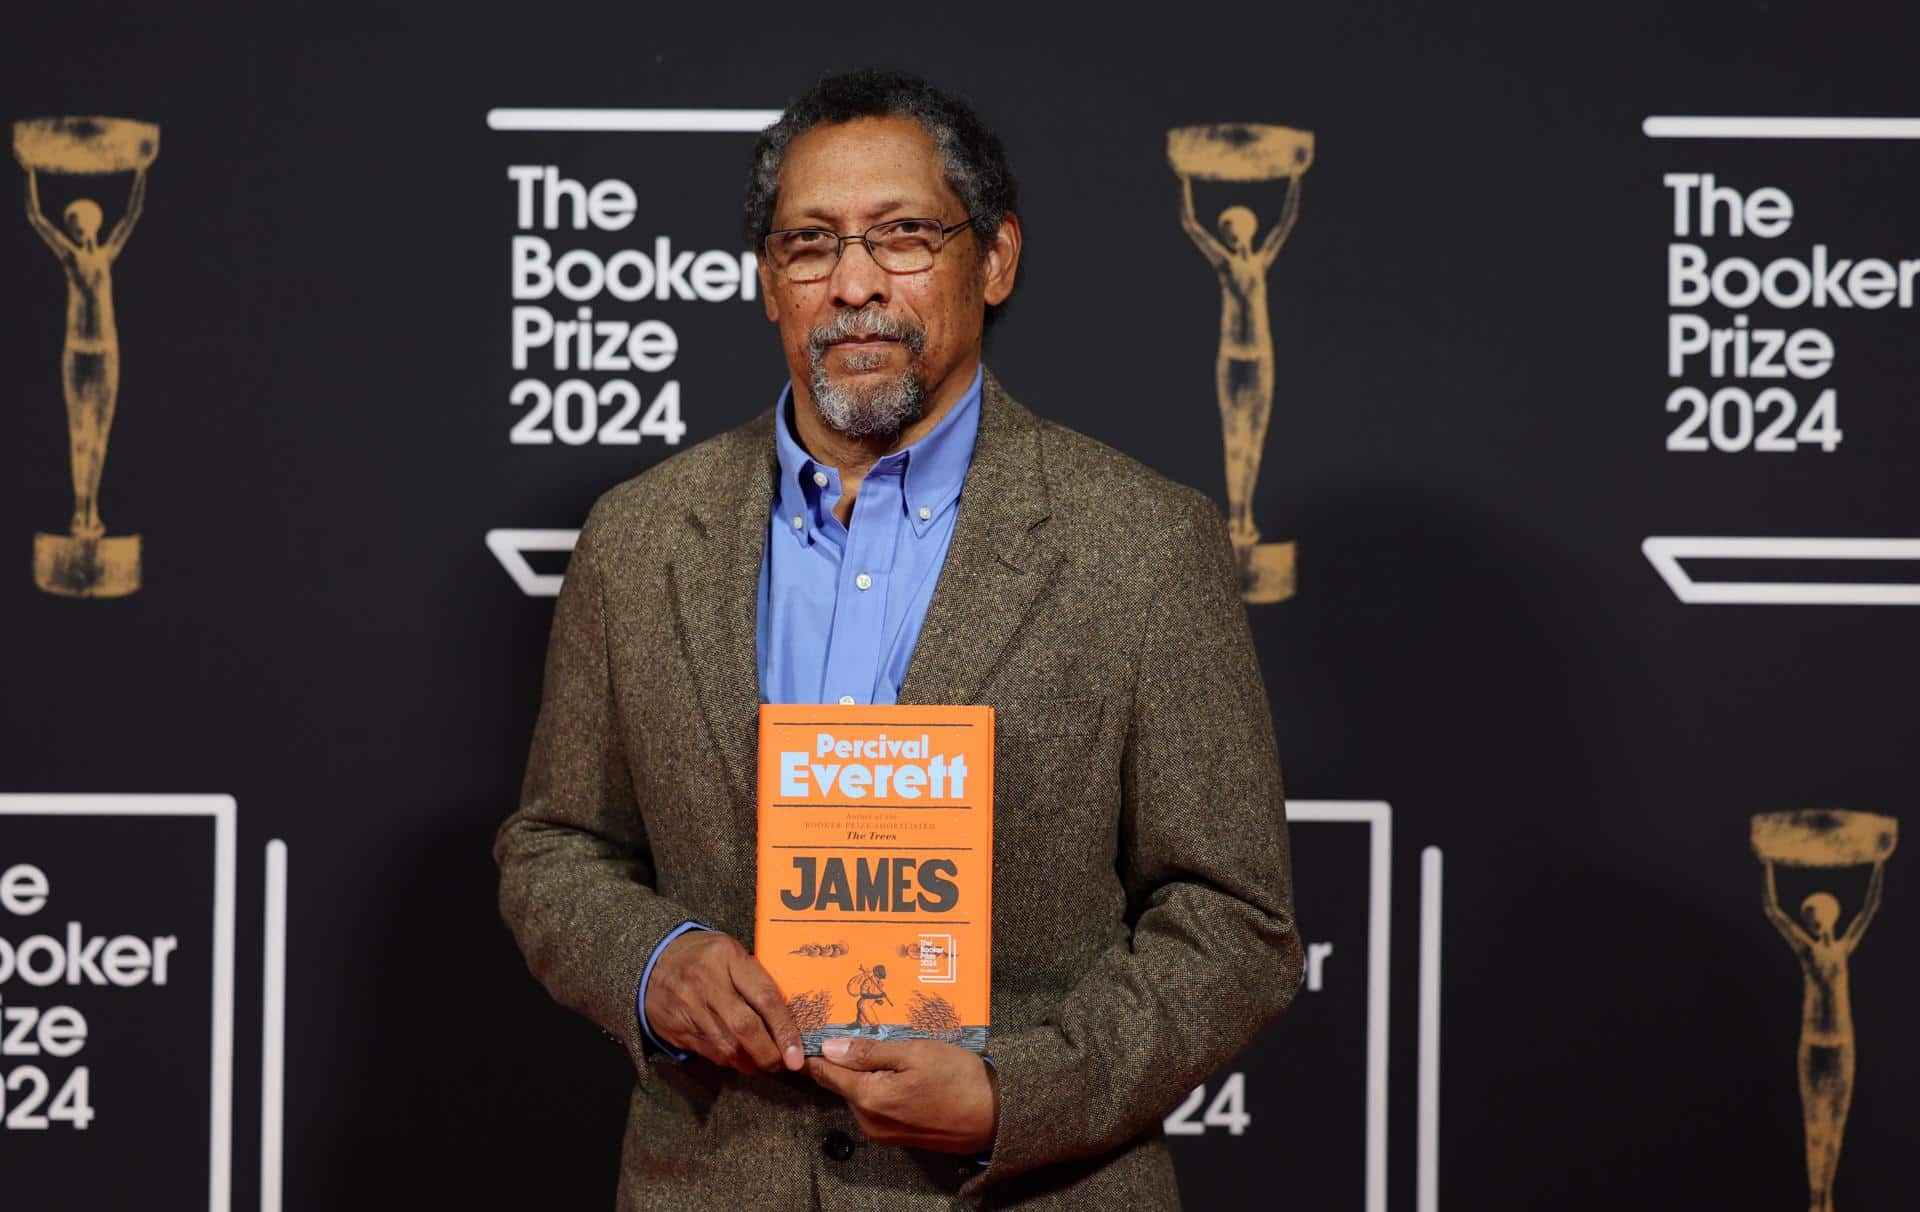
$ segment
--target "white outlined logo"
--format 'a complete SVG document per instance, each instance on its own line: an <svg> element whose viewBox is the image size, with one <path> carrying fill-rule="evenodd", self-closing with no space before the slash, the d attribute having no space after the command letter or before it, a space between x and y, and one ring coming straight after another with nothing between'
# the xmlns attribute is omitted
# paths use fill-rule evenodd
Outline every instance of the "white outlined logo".
<svg viewBox="0 0 1920 1212"><path fill-rule="evenodd" d="M1386 1212L1388 1181L1388 1061L1391 954L1392 807L1384 801L1292 800L1285 806L1290 828L1324 824L1365 825L1367 830L1367 853L1364 1198L1355 1204L1369 1212ZM1441 850L1429 845L1421 854L1416 1157L1416 1210L1437 1212L1438 1196L1440 1000ZM1239 1136L1249 1124L1245 1073L1220 1074L1218 1085L1197 1087L1162 1125L1170 1136L1203 1135L1208 1126L1220 1126ZM1310 948L1308 988L1318 985L1313 955L1317 948Z"/></svg>
<svg viewBox="0 0 1920 1212"><path fill-rule="evenodd" d="M537 230L558 234L562 229L588 227L616 232L631 222L637 199L626 182L575 183L546 164L512 166L508 172L522 229L513 243L520 288L515 295L515 373L531 371L531 351L536 345L552 363L546 369L577 376L552 384L536 377L516 382L510 402L522 410L511 434L515 445L633 445L650 436L677 446L685 432L679 380L664 381L642 392L625 378L591 383L577 373L600 370L668 373L680 347L669 325L651 315L635 322L588 314L603 289L615 298L699 298L711 302L752 295L751 253L703 253L675 252L664 235L642 250L613 254L598 268L599 285L583 293L581 274L590 285L596 276L589 249L554 250ZM489 130L505 133L753 134L779 119L778 109L636 109L494 108L485 115ZM564 574L537 572L527 554L571 552L578 530L503 528L487 531L485 545L520 590L531 597L557 597ZM562 295L567 306L554 312L548 294ZM642 292L636 275L647 274L649 287Z"/></svg>
<svg viewBox="0 0 1920 1212"><path fill-rule="evenodd" d="M1713 560L1738 560L1746 563L1833 560L1858 564L1920 560L1920 539L1823 537L1655 536L1646 537L1640 546L1647 560L1680 602L1687 605L1773 604L1778 605L1920 605L1920 565L1907 581L1859 582L1836 579L1799 580L1785 573L1778 579L1735 581L1701 580L1695 574ZM1645 118L1641 131L1650 139L1827 140L1920 140L1920 119L1763 116L1656 116ZM1774 208L1762 217L1783 231L1791 209L1782 192L1760 190L1747 199L1749 218L1756 203L1767 202ZM1701 394L1696 429L1709 418L1711 401ZM1695 446L1669 445L1669 449L1706 449L1705 438ZM1735 448L1715 434L1716 449ZM1854 275L1866 272L1856 265Z"/></svg>
<svg viewBox="0 0 1920 1212"><path fill-rule="evenodd" d="M921 933L918 937L919 983L953 983L957 982L956 945L953 935L946 933Z"/></svg>
<svg viewBox="0 0 1920 1212"><path fill-rule="evenodd" d="M527 557L528 552L572 552L577 542L579 531L566 529L528 529L508 528L489 530L485 537L486 546L524 594L535 597L557 597L564 579L564 573L541 573L536 571Z"/></svg>
<svg viewBox="0 0 1920 1212"><path fill-rule="evenodd" d="M754 300L758 283L753 252L734 247L698 247L715 236L706 226L689 244L687 231L647 230L646 185L615 176L580 176L554 161L550 144L529 149L522 140L505 172L515 217L510 244L511 290L509 363L514 379L506 400L514 411L508 439L514 446L630 446L653 440L678 446L689 428L682 419L683 385L676 363L682 349L676 318L681 304L736 304ZM755 133L778 118L778 110L601 110L501 108L488 111L487 127L502 133Z"/></svg>
<svg viewBox="0 0 1920 1212"><path fill-rule="evenodd" d="M1915 584L1827 581L1697 581L1681 562L1685 560L1797 561L1840 560L1861 562L1920 561L1920 539L1712 537L1652 536L1643 541L1642 552L1683 604L1920 605L1920 567L1915 567Z"/></svg>
<svg viewBox="0 0 1920 1212"><path fill-rule="evenodd" d="M70 823L90 838L103 829L123 838L138 821L160 826L167 821L207 820L211 835L211 912L206 933L180 931L171 958L190 967L203 963L210 975L210 1019L194 1031L208 1031L207 1199L210 1212L229 1212L232 1206L236 984L238 808L233 796L213 794L0 794L0 833L15 841L36 834L31 818ZM261 1212L279 1212L281 1201L286 947L287 845L275 839L266 844L261 1046L260 1199ZM10 868L17 878L28 866L39 879L14 880L0 907L0 919L56 909L55 901L67 888L61 877L73 870L16 861ZM104 1075L91 1094L101 1101L95 1133L110 1125L108 1114L126 1123L129 1108L141 1114L135 1130L145 1132L154 1109L166 1106L164 1088L130 1092L118 1072ZM98 951L77 954L79 978L60 988L83 994L90 964L97 964L120 995L138 982L128 981L130 948L117 938ZM90 1059L84 1034L71 1050L77 1062ZM179 1207L178 1192L160 1191L158 1203ZM8 1194L32 1177L8 1172ZM11 845L1 847L13 859L32 858ZM57 906L63 913L89 912L70 903ZM8 827L8 821L28 818L23 832ZM104 1047L124 1031L102 1034ZM150 973L154 983L164 985L157 967ZM178 881L177 873L169 873L161 882ZM137 1094L137 1105L123 1100Z"/></svg>

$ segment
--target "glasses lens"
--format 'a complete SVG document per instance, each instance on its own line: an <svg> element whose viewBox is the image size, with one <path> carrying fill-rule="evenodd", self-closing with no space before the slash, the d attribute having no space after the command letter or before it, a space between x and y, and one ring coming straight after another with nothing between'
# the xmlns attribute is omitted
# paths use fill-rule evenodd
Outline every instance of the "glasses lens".
<svg viewBox="0 0 1920 1212"><path fill-rule="evenodd" d="M804 229L776 233L768 239L768 253L776 268L793 281L809 281L827 276L832 270L839 244L834 234L822 230Z"/></svg>
<svg viewBox="0 0 1920 1212"><path fill-rule="evenodd" d="M867 235L877 261L885 268L894 272L913 272L931 267L944 239L939 223L930 219L904 219L876 226Z"/></svg>

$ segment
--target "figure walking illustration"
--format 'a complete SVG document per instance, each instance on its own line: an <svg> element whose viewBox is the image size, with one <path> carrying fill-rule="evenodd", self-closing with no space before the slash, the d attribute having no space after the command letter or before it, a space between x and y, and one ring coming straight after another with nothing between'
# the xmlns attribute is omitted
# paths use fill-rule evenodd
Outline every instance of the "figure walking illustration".
<svg viewBox="0 0 1920 1212"><path fill-rule="evenodd" d="M876 964L870 969L863 965L847 984L847 993L856 998L856 1019L849 1027L858 1031L875 1031L881 1026L874 1008L881 1004L892 1005L884 987L887 972L884 964Z"/></svg>

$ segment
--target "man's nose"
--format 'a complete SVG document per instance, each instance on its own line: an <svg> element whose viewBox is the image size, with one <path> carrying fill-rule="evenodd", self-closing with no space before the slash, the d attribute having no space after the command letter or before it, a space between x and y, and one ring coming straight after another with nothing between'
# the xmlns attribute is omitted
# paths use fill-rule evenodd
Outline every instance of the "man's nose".
<svg viewBox="0 0 1920 1212"><path fill-rule="evenodd" d="M848 240L830 278L835 304L858 309L871 302L886 303L890 298L890 276L877 263L864 243Z"/></svg>

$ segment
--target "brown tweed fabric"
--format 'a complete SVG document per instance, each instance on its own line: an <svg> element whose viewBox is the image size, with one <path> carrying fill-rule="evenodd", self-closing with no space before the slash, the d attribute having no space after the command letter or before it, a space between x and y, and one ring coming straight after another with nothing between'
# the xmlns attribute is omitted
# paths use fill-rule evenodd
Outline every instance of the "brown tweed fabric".
<svg viewBox="0 0 1920 1212"><path fill-rule="evenodd" d="M775 472L771 413L684 452L604 495L588 518L556 608L542 704L520 805L497 834L502 912L545 988L625 1046L637 1071L623 1153L619 1208L674 1209L1162 1208L1179 1206L1160 1118L1245 1045L1289 1003L1301 977L1279 769L1265 695L1221 518L1210 501L1092 440L1033 416L989 377L954 536L899 700L903 703L987 703L998 709L992 1039L1002 1114L989 1168L952 1156L873 1146L860 1138L849 1110L801 1074L746 1078L694 1058L678 1066L643 1043L634 1009L636 980L658 939L692 916L753 945L756 590ZM859 1142L848 1160L830 1159L821 1141L836 1129Z"/></svg>

